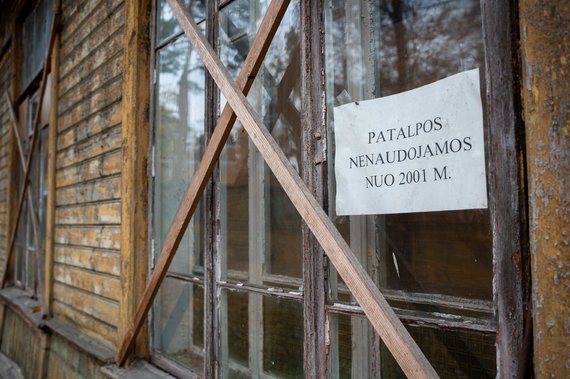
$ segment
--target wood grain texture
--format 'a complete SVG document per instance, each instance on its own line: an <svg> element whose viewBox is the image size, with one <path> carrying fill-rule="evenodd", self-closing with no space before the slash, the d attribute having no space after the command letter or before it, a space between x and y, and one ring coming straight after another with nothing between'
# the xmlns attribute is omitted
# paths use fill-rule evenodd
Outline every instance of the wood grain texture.
<svg viewBox="0 0 570 379"><path fill-rule="evenodd" d="M167 0L186 35L202 59L204 64L231 106L252 140L298 211L323 248L355 298L360 304L371 323L406 375L415 378L432 378L437 376L433 368L354 255L344 240L282 152L259 116L244 96L198 28L181 1Z"/></svg>
<svg viewBox="0 0 570 379"><path fill-rule="evenodd" d="M49 123L48 127L47 166L46 172L47 180L46 187L47 193L45 223L45 256L44 260L45 264L44 271L44 304L43 315L47 318L51 317L52 311L53 266L54 258L55 207L56 201L56 161L57 143L58 105L59 79L59 71L60 41L60 34L57 35L53 50L51 66L55 68L51 72L50 104ZM54 11L59 13L60 2L54 0Z"/></svg>
<svg viewBox="0 0 570 379"><path fill-rule="evenodd" d="M146 287L142 298L137 307L135 315L117 353L116 361L118 365L122 365L125 361L130 350L157 293L171 261L183 236L185 230L190 220L228 137L236 117L230 107L226 105L219 119L200 163L191 182L170 230L165 243L150 279ZM289 0L273 0L268 9L237 80L238 84L246 94L251 87L272 39L287 8Z"/></svg>
<svg viewBox="0 0 570 379"><path fill-rule="evenodd" d="M118 325L119 341L127 331L145 287L148 264L148 180L147 166L149 141L149 113L151 80L150 75L150 21L151 1L125 0L126 23L125 28L123 62L122 137L121 194L121 270L122 286L120 314ZM144 356L148 354L148 338L145 330L137 340L137 354Z"/></svg>
<svg viewBox="0 0 570 379"><path fill-rule="evenodd" d="M324 38L322 26L324 23L322 11L324 4L320 1L301 2L301 34L305 40L301 43L302 91L304 110L301 116L303 156L303 179L322 208L326 203L327 165L323 156L326 151L326 130L324 46ZM326 295L325 267L326 263L325 253L319 243L304 222L303 224L303 274L304 334L304 369L306 378L321 378L327 376L327 355L330 348L327 344Z"/></svg>
<svg viewBox="0 0 570 379"><path fill-rule="evenodd" d="M499 377L525 377L524 372L527 362L524 344L525 325L525 305L529 302L527 285L528 281L528 249L527 245L528 237L525 203L526 194L524 172L524 132L522 126L520 96L520 83L518 61L518 10L516 1L497 2L484 0L482 4L483 27L485 47L487 95L489 107L488 117L491 145L490 205L493 236L493 267L494 277L493 288L498 329L497 336L497 368Z"/></svg>

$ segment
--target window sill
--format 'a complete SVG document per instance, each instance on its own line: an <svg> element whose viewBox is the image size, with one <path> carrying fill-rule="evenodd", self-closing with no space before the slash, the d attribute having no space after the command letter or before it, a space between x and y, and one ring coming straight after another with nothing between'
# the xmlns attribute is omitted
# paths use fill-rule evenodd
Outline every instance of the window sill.
<svg viewBox="0 0 570 379"><path fill-rule="evenodd" d="M45 328L45 321L42 316L41 307L39 302L31 297L30 293L16 287L8 287L0 290L0 301L4 302L8 306L18 314L24 320L34 327L39 328Z"/></svg>
<svg viewBox="0 0 570 379"><path fill-rule="evenodd" d="M145 361L139 360L131 364L128 368L118 367L115 365L104 366L101 370L101 372L111 378L116 379L174 379L176 378Z"/></svg>

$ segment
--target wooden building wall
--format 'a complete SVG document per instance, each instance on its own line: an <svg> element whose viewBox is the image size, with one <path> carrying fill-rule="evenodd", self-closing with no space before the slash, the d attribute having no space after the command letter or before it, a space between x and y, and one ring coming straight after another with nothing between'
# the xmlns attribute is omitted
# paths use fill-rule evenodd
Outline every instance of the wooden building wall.
<svg viewBox="0 0 570 379"><path fill-rule="evenodd" d="M62 2L62 27L60 35L59 68L58 128L56 163L56 196L55 205L53 312L55 317L65 319L110 345L116 344L121 289L120 274L120 229L121 207L120 199L121 139L121 111L124 26L125 18L123 0L84 1L66 0Z"/></svg>
<svg viewBox="0 0 570 379"><path fill-rule="evenodd" d="M3 269L5 264L8 235L7 221L8 213L7 205L8 193L9 164L10 144L10 132L8 106L4 100L0 104L0 277L3 277ZM12 62L11 55L8 51L4 57L0 58L0 96L6 91L10 94L11 88Z"/></svg>

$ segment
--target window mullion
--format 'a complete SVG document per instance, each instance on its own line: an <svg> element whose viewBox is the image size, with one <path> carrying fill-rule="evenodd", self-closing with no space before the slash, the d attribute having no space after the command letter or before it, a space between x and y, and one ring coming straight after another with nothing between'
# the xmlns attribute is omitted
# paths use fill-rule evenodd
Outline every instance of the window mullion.
<svg viewBox="0 0 570 379"><path fill-rule="evenodd" d="M218 188L219 164L214 170L212 177L204 192L204 245L204 345L204 377L213 378L219 371L218 367L220 354L219 328L220 318L216 310L221 300L220 293L216 286L216 274L215 267L219 267L221 256L219 233L217 233L216 220L219 213L219 192ZM205 72L205 137L209 140L216 125L219 111L219 91L214 81L206 69ZM206 38L213 48L218 50L218 1L206 1Z"/></svg>
<svg viewBox="0 0 570 379"><path fill-rule="evenodd" d="M323 53L324 35L324 5L321 0L301 2L301 42L302 92L302 171L303 179L321 206L326 205L326 185L327 169L324 157L326 153L326 133L324 71L324 57ZM305 376L309 378L326 376L327 358L326 345L325 274L325 262L324 251L305 223L303 221L303 263L304 297L303 305L304 321L304 358Z"/></svg>

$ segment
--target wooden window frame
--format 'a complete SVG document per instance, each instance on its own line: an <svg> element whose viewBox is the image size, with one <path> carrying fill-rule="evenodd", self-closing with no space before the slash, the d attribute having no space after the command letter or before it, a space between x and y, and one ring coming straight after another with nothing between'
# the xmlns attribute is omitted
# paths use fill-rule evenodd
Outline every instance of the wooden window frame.
<svg viewBox="0 0 570 379"><path fill-rule="evenodd" d="M10 195L8 205L8 218L12 226L9 232L5 265L0 283L2 287L6 286L10 277L8 270L12 269L14 284L27 290L25 283L18 283L16 272L17 266L15 251L16 239L26 201L29 215L24 216L25 234L29 233L29 222L34 236L34 246L36 258L35 286L30 295L38 299L41 307L42 316L48 313L47 305L50 293L45 284L50 278L51 270L49 248L47 241L53 212L49 207L50 200L56 195L50 190L55 174L48 169L50 165L49 152L55 140L52 131L55 127L53 115L57 102L48 100L54 95L54 79L52 74L51 88L48 88L48 76L51 72L53 53L56 44L57 26L59 21L58 2L54 0L48 38L42 66L36 76L30 79L25 89L20 87L22 69L22 37L23 17L18 18L14 26L12 41L14 47L13 74L13 92L17 100L13 103L8 93L4 93L4 99L8 104L11 128L11 137L10 144L15 147L10 154L10 171L8 189ZM38 143L46 129L47 137L45 141L48 155L48 162L39 162L38 180L44 182L48 194L46 202L46 213L42 218L46 233L46 241L42 245L38 215L29 183L35 153L40 154ZM22 126L18 120L15 107L25 103L29 109L29 101L37 96L38 105L34 118L26 121L27 125ZM50 104L47 121L42 124L43 107L46 102ZM18 12L29 15L29 9L22 8ZM24 140L28 141L27 156L24 150ZM15 174L21 170L22 175L19 179ZM40 247L43 251L43 260L40 255ZM36 199L39 207L43 205ZM26 237L25 245L29 244Z"/></svg>
<svg viewBox="0 0 570 379"><path fill-rule="evenodd" d="M491 149L491 162L494 168L490 174L490 204L493 236L494 306L496 324L485 324L466 329L497 333L497 364L499 376L525 372L528 368L530 330L528 324L529 281L525 193L524 144L519 93L518 10L515 1L497 3L481 0L487 75L487 95L490 106L488 119L490 127ZM325 206L327 194L325 182L328 174L325 166L326 120L324 77L325 67L322 51L324 47L324 21L323 0L302 3L302 41L304 111L302 120L304 180L320 205ZM362 308L347 309L326 303L325 295L327 272L324 251L305 223L303 229L303 249L305 344L305 370L307 377L318 377L326 374L327 366L325 320L329 311L354 315L363 315ZM220 285L215 283L214 260L205 259L206 318L210 324L204 327L206 336L213 336L218 322L214 306L216 289ZM205 375L219 371L214 367L219 348L216 342L205 338ZM136 328L136 319L117 355L117 363L123 363L132 341ZM209 220L215 220L216 194L211 183L204 199L210 207ZM212 80L208 78L207 89L211 90L206 107L212 113L217 102ZM398 312L400 318L407 323L425 322L427 318ZM208 40L215 41L217 22L211 22L207 29ZM450 324L427 320L440 327L462 329L461 323ZM211 15L216 13L215 6L209 5L207 14ZM216 252L215 244L211 241L206 250ZM157 363L165 364L163 358L156 358ZM220 8L231 2L220 2ZM213 124L207 128L212 134ZM151 286L160 282L151 280Z"/></svg>

